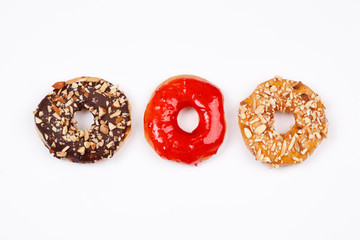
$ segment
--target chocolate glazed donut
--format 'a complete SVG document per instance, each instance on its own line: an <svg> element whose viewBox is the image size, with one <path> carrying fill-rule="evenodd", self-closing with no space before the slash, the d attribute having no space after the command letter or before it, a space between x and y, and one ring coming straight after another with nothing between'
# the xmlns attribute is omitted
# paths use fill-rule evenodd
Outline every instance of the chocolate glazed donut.
<svg viewBox="0 0 360 240"><path fill-rule="evenodd" d="M53 85L54 90L47 95L40 103L34 113L36 129L40 137L52 155L58 158L65 158L74 162L85 163L92 163L102 159L112 157L119 149L121 145L130 134L131 129L130 106L128 100L122 91L117 90L118 86L110 83L102 79L93 77L81 77L64 82L58 82ZM94 117L94 122L89 129L83 130L78 128L74 119L75 113L84 109L90 111Z"/></svg>

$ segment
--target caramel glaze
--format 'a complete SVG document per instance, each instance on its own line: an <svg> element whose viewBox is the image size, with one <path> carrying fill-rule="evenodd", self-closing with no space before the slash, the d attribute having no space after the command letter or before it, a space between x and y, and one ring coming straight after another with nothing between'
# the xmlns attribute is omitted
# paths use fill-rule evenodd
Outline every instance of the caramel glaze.
<svg viewBox="0 0 360 240"><path fill-rule="evenodd" d="M307 159L318 146L328 133L328 121L325 114L325 106L319 95L314 92L307 86L301 82L284 79L279 76L275 77L263 83L259 84L255 90L250 96L240 103L239 114L239 126L245 142L247 146L254 155L256 159L272 167L276 167L301 163ZM274 114L277 112L288 112L293 114L295 118L295 123L287 133L283 134L278 133L274 126Z"/></svg>

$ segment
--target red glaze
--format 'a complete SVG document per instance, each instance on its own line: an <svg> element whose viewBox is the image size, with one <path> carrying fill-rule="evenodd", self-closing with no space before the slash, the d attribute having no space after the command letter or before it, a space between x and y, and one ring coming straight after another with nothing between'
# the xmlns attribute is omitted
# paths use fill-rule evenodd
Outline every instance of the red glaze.
<svg viewBox="0 0 360 240"><path fill-rule="evenodd" d="M215 154L223 141L226 127L224 115L223 100L223 96L220 90L209 82L202 78L190 75L179 75L171 78L162 83L154 92L147 106L144 116L144 125L145 137L149 143L160 156L167 159L188 164L196 164ZM191 107L195 109L199 116L199 125L190 133L183 130L178 126L177 119L178 114L184 107Z"/></svg>

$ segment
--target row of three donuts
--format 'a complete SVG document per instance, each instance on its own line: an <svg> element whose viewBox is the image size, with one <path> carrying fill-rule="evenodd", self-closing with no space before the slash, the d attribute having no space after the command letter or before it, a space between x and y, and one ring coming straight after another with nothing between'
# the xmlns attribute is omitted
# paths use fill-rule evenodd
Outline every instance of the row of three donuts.
<svg viewBox="0 0 360 240"><path fill-rule="evenodd" d="M118 87L102 79L89 77L84 77L54 84L54 90L43 99L35 112L36 128L45 145L55 157L68 159L75 162L88 163L113 156L129 134L131 129L130 106L126 97L123 92L118 90ZM161 157L171 160L188 164L197 164L215 154L223 141L226 127L224 118L223 97L219 89L204 79L189 75L182 75L169 79L160 85L154 92L146 109L144 119L145 137L149 143ZM251 101L252 95L241 104L239 115L239 124L248 147L255 154L257 159L274 166L291 164L302 162L299 157L291 157L292 161L288 161L290 155L295 155L290 152L290 147L293 143L294 136L301 136L301 131L294 131L285 135L276 135L276 131L270 125L273 112L281 110L297 112L289 107L285 109L280 102L272 107L271 100L263 101L259 100L260 93L256 90L253 94L258 101ZM193 107L199 115L199 126L189 133L182 130L177 123L177 115L184 107ZM296 94L295 90L312 91L305 86L291 81L275 78L263 84L264 88L265 97L269 99L277 84L286 83L292 86L292 97L284 95L287 100L293 99ZM90 129L82 130L77 128L74 113L86 109L94 115L94 123ZM277 143L269 152L268 143L264 139L260 142L252 137L260 134L264 137L267 131L270 136L277 136ZM281 154L281 150L290 136L289 150ZM250 113L249 109L255 109L254 114L261 116L260 121L256 121ZM285 84L279 89L288 88ZM263 112L259 113L259 108L263 108ZM281 155L277 154L279 146ZM269 118L262 113L270 114ZM255 122L263 122L260 126ZM278 96L274 101L281 100ZM257 89L263 89L260 84ZM249 106L254 102L256 106ZM270 102L270 108L266 105Z"/></svg>

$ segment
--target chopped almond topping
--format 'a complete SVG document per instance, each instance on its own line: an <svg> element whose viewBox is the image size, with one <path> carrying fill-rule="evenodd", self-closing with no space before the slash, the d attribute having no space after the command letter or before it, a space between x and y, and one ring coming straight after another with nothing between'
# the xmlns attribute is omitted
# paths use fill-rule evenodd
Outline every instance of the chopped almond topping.
<svg viewBox="0 0 360 240"><path fill-rule="evenodd" d="M35 117L35 121L38 125L39 124L43 121L39 118Z"/></svg>
<svg viewBox="0 0 360 240"><path fill-rule="evenodd" d="M120 103L118 98L112 105L114 108L120 108Z"/></svg>
<svg viewBox="0 0 360 240"><path fill-rule="evenodd" d="M53 102L57 102L58 101L62 103L65 103L65 99L64 101L63 97L59 96L56 96L53 100Z"/></svg>
<svg viewBox="0 0 360 240"><path fill-rule="evenodd" d="M259 105L256 109L255 112L256 114L260 114L264 113L264 106L263 105Z"/></svg>
<svg viewBox="0 0 360 240"><path fill-rule="evenodd" d="M70 139L72 142L76 142L78 139L79 138L73 135L69 137L71 138Z"/></svg>
<svg viewBox="0 0 360 240"><path fill-rule="evenodd" d="M61 152L66 152L70 147L71 146L67 146L63 148Z"/></svg>
<svg viewBox="0 0 360 240"><path fill-rule="evenodd" d="M60 109L55 105L53 105L52 108L59 116L61 114Z"/></svg>
<svg viewBox="0 0 360 240"><path fill-rule="evenodd" d="M100 87L99 91L101 92L105 92L106 88L107 90L108 84L107 82L106 82Z"/></svg>
<svg viewBox="0 0 360 240"><path fill-rule="evenodd" d="M100 118L107 113L107 111L104 107L100 106L99 109L99 116Z"/></svg>
<svg viewBox="0 0 360 240"><path fill-rule="evenodd" d="M261 148L259 148L255 156L256 160L259 160L262 154L261 153Z"/></svg>
<svg viewBox="0 0 360 240"><path fill-rule="evenodd" d="M108 126L104 125L101 125L100 127L100 131L105 134L108 134L109 133L109 129Z"/></svg>
<svg viewBox="0 0 360 240"><path fill-rule="evenodd" d="M274 93L274 92L278 91L277 90L276 86L272 86L270 89L270 92Z"/></svg>
<svg viewBox="0 0 360 240"><path fill-rule="evenodd" d="M124 117L120 116L121 117L117 117L115 121L116 124L120 122L124 119L126 119Z"/></svg>
<svg viewBox="0 0 360 240"><path fill-rule="evenodd" d="M296 135L294 135L291 140L290 144L288 148L288 152L289 150L290 152L293 147L295 143L296 137Z"/></svg>
<svg viewBox="0 0 360 240"><path fill-rule="evenodd" d="M292 86L294 90L295 89L299 89L301 87L302 83L300 80L299 82L298 82L294 85Z"/></svg>
<svg viewBox="0 0 360 240"><path fill-rule="evenodd" d="M300 151L302 152L300 152L303 156L307 151L308 149L306 148Z"/></svg>
<svg viewBox="0 0 360 240"><path fill-rule="evenodd" d="M115 125L110 122L109 124L109 128L111 131L115 129L117 127Z"/></svg>
<svg viewBox="0 0 360 240"><path fill-rule="evenodd" d="M109 142L106 146L107 148L111 148L114 144L114 142L113 141Z"/></svg>
<svg viewBox="0 0 360 240"><path fill-rule="evenodd" d="M67 152L56 152L56 155L59 157L65 157L67 154Z"/></svg>
<svg viewBox="0 0 360 240"><path fill-rule="evenodd" d="M60 89L64 87L65 86L65 82L63 81L59 82L56 82L55 85L54 83L52 87L56 89Z"/></svg>
<svg viewBox="0 0 360 240"><path fill-rule="evenodd" d="M57 113L53 113L53 116L59 120L61 120L61 118Z"/></svg>
<svg viewBox="0 0 360 240"><path fill-rule="evenodd" d="M306 102L308 102L310 100L309 96L305 93L304 93L299 96Z"/></svg>
<svg viewBox="0 0 360 240"><path fill-rule="evenodd" d="M89 143L91 142L84 142L84 144L85 148L89 148L91 144Z"/></svg>
<svg viewBox="0 0 360 240"><path fill-rule="evenodd" d="M245 127L244 130L245 135L247 138L251 138L252 136L251 130L249 130L249 129Z"/></svg>
<svg viewBox="0 0 360 240"><path fill-rule="evenodd" d="M68 128L69 127L65 126L63 128L62 134L65 135L67 134Z"/></svg>
<svg viewBox="0 0 360 240"><path fill-rule="evenodd" d="M83 145L82 147L80 147L76 150L82 155L86 154L85 153L85 148Z"/></svg>
<svg viewBox="0 0 360 240"><path fill-rule="evenodd" d="M86 142L89 138L89 134L88 130L84 130L84 139Z"/></svg>
<svg viewBox="0 0 360 240"><path fill-rule="evenodd" d="M91 143L90 146L90 148L94 151L96 148L96 144L95 143Z"/></svg>
<svg viewBox="0 0 360 240"><path fill-rule="evenodd" d="M285 153L287 148L287 144L286 139L283 143L281 150L280 156L281 155L282 157Z"/></svg>
<svg viewBox="0 0 360 240"><path fill-rule="evenodd" d="M113 118L118 116L122 113L120 112L122 111L118 110L116 112L110 115L110 118Z"/></svg>
<svg viewBox="0 0 360 240"><path fill-rule="evenodd" d="M266 126L265 125L261 125L257 127L254 131L254 133L259 134L263 133L266 129Z"/></svg>

